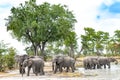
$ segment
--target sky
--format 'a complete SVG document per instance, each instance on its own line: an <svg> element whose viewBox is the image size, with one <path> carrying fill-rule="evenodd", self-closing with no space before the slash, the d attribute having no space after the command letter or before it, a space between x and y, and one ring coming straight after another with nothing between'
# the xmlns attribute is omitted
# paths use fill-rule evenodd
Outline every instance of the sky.
<svg viewBox="0 0 120 80"><path fill-rule="evenodd" d="M79 38L81 34L84 34L84 27L91 27L95 29L96 31L101 30L107 32L109 32L111 36L112 36L115 30L120 29L120 0L36 0L37 2L37 4L42 4L44 2L48 2L52 4L56 4L67 5L69 10L74 12L72 13L74 14L77 21L77 23L75 25L75 30ZM3 40L4 40L5 43L10 43L10 47L11 46L15 47L20 54L25 53L24 49L25 47L25 45L23 43L19 42L11 36L9 32L6 31L6 27L5 25L6 21L4 19L8 17L10 14L10 10L13 6L15 7L19 6L20 3L23 3L23 5L25 1L29 1L27 0L0 0L0 41ZM77 44L80 44L80 40L79 43Z"/></svg>

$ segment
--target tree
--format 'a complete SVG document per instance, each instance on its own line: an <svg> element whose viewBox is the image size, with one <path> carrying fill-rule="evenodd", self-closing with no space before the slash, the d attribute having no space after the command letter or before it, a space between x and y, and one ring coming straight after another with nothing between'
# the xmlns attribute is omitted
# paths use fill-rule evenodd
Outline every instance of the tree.
<svg viewBox="0 0 120 80"><path fill-rule="evenodd" d="M8 48L7 44L4 43L4 41L0 41L0 72L5 70L5 63L6 65L4 55L7 51L7 46Z"/></svg>
<svg viewBox="0 0 120 80"><path fill-rule="evenodd" d="M95 44L95 48L98 54L104 52L102 51L106 48L107 42L109 39L109 33L101 31L97 31L95 37L94 36Z"/></svg>
<svg viewBox="0 0 120 80"><path fill-rule="evenodd" d="M107 41L109 38L109 33L101 31L95 31L94 29L87 27L88 28L84 28L85 32L85 35L81 35L82 42L81 40L82 45L82 49L84 54L86 54L90 53L88 54L92 53L96 53L96 51L98 56L98 53L102 53L103 51L106 47L103 46L106 46L107 42Z"/></svg>
<svg viewBox="0 0 120 80"><path fill-rule="evenodd" d="M76 48L77 50L77 36L75 32L70 32L68 36L66 36L64 43L66 47L68 47L69 52L68 50L69 53L69 56L74 58L74 53Z"/></svg>
<svg viewBox="0 0 120 80"><path fill-rule="evenodd" d="M33 48L34 46L34 51L35 55L38 55L38 51L40 48L40 53L44 58L44 49L47 42L52 42L64 39L68 33L74 30L74 24L76 21L76 20L73 14L72 15L72 11L69 11L66 6L63 6L59 4L57 5L50 5L50 4L46 2L40 5L38 5L36 4L36 0L25 1L25 5L21 4L20 5L19 7L13 7L11 10L11 15L8 17L7 22L7 29L8 31L12 31L12 35L20 41L24 41L22 42L32 44Z"/></svg>
<svg viewBox="0 0 120 80"><path fill-rule="evenodd" d="M84 27L85 33L84 35L81 35L81 45L82 43L81 53L82 51L84 55L85 53L85 55L89 53L89 54L94 52L94 40L93 36L95 35L95 30L92 28L86 27L85 29Z"/></svg>
<svg viewBox="0 0 120 80"><path fill-rule="evenodd" d="M8 69L12 69L14 66L15 61L14 63L14 57L16 52L14 48L10 47L11 48L8 48L8 44L5 44L4 41L0 41L0 72L3 71L5 71L6 67Z"/></svg>
<svg viewBox="0 0 120 80"><path fill-rule="evenodd" d="M7 68L10 69L14 68L14 66L15 62L14 57L16 53L16 52L15 48L11 47L9 48L8 49L7 55L6 53L4 56L6 60L5 61L7 65Z"/></svg>
<svg viewBox="0 0 120 80"><path fill-rule="evenodd" d="M112 53L118 54L116 53L120 54L120 30L115 30L114 32L114 36L112 38L112 42L113 40L112 44L112 48L113 52Z"/></svg>

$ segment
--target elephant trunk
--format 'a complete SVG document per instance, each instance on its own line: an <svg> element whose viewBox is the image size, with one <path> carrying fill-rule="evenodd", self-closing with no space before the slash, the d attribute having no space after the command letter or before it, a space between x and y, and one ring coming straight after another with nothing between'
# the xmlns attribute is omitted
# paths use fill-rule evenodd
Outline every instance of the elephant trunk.
<svg viewBox="0 0 120 80"><path fill-rule="evenodd" d="M25 73L25 66L24 68L22 64L21 73L23 78L23 74Z"/></svg>
<svg viewBox="0 0 120 80"><path fill-rule="evenodd" d="M23 68L22 70L22 78L23 76Z"/></svg>

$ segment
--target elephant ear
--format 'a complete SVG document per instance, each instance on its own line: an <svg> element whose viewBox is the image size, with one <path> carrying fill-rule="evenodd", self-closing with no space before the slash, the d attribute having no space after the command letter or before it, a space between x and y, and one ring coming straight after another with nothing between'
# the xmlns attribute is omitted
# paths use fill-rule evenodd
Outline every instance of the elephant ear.
<svg viewBox="0 0 120 80"><path fill-rule="evenodd" d="M33 63L33 61L31 60L28 61L28 66L31 66Z"/></svg>
<svg viewBox="0 0 120 80"><path fill-rule="evenodd" d="M19 55L15 55L14 58L14 59L18 64L20 56Z"/></svg>

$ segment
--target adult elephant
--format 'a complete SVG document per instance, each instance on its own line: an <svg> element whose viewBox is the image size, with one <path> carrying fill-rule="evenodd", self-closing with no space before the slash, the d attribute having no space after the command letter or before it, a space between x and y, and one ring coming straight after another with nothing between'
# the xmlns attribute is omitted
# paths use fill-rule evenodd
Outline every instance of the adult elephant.
<svg viewBox="0 0 120 80"><path fill-rule="evenodd" d="M98 58L99 57L93 56L88 56L84 58L83 61L83 65L85 69L95 69L97 66L97 69L99 65Z"/></svg>
<svg viewBox="0 0 120 80"><path fill-rule="evenodd" d="M28 67L27 75L28 77L31 69L32 67L33 70L33 74L34 72L37 77L38 73L41 75L44 75L44 62L42 58L38 56L33 56L35 57L30 57L30 58L25 60L23 63L22 69L25 69L25 67ZM23 75L23 74L22 73L22 75Z"/></svg>
<svg viewBox="0 0 120 80"><path fill-rule="evenodd" d="M109 57L99 57L98 59L100 66L101 69L103 65L105 69L107 64L108 68L111 68L111 64L109 63L114 62L116 63L114 64L118 64L118 62L115 58Z"/></svg>
<svg viewBox="0 0 120 80"><path fill-rule="evenodd" d="M70 67L73 73L75 69L75 60L72 58L68 56L57 56L53 59L52 64L53 72L56 73L58 69L61 73L63 70L62 69L63 67L67 69L66 70L67 73Z"/></svg>
<svg viewBox="0 0 120 80"><path fill-rule="evenodd" d="M22 67L24 60L28 58L28 55L26 54L22 54L24 55L15 55L14 59L16 59L14 60L18 63L19 69L19 73L22 74L20 73L25 73L25 69L24 68L22 72Z"/></svg>

